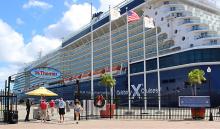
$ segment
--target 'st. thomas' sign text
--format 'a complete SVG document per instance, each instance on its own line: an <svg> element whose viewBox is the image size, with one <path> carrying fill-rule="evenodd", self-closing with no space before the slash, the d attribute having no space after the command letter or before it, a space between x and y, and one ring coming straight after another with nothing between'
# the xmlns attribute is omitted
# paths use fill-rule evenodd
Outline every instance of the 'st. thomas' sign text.
<svg viewBox="0 0 220 129"><path fill-rule="evenodd" d="M51 79L60 77L61 75L60 71L57 70L53 68L45 67L41 67L39 68L35 68L31 70L31 74L36 77L38 78Z"/></svg>

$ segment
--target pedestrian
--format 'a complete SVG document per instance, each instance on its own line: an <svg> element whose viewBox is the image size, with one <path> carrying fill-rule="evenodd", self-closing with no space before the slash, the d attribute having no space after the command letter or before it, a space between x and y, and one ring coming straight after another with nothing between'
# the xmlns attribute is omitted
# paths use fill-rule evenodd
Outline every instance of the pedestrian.
<svg viewBox="0 0 220 129"><path fill-rule="evenodd" d="M25 121L30 121L29 118L30 110L31 106L31 102L30 99L27 99L26 102L26 109L27 113L25 119Z"/></svg>
<svg viewBox="0 0 220 129"><path fill-rule="evenodd" d="M60 122L59 120L60 123L64 122L65 109L65 105L66 107L64 100L63 102L63 98L60 98L59 103L59 108Z"/></svg>
<svg viewBox="0 0 220 129"><path fill-rule="evenodd" d="M74 116L76 119L76 123L77 125L80 118L80 112L84 110L83 109L79 100L77 99L76 99L74 107Z"/></svg>
<svg viewBox="0 0 220 129"><path fill-rule="evenodd" d="M51 100L49 104L50 106L51 112L51 116L55 116L54 115L55 101L53 100Z"/></svg>
<svg viewBox="0 0 220 129"><path fill-rule="evenodd" d="M46 122L47 112L47 104L45 100L42 100L40 104L41 114L41 122L44 122L42 121Z"/></svg>

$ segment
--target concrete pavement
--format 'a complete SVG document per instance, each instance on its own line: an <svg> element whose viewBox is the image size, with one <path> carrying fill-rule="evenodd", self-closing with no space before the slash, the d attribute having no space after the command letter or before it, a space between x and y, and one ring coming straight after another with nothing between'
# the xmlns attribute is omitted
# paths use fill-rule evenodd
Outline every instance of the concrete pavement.
<svg viewBox="0 0 220 129"><path fill-rule="evenodd" d="M78 123L80 124L75 124L77 123L73 121L73 109L72 111L67 113L65 118L66 118L64 123L58 123L59 117L57 112L55 116L51 118L51 121L46 121L48 122L42 124L40 120L32 120L33 113L32 111L30 115L31 121L29 122L24 122L25 114L26 116L25 106L18 105L19 117L19 123L17 124L6 124L0 123L0 129L220 129L220 121L211 121L213 122L203 120L199 121L190 121L192 120L186 121L187 120L181 121L164 121L146 120L142 120L138 119L132 120L131 119L127 120L119 119L121 120L111 119L87 120L83 120ZM37 107L31 107L33 108L31 109L35 108Z"/></svg>

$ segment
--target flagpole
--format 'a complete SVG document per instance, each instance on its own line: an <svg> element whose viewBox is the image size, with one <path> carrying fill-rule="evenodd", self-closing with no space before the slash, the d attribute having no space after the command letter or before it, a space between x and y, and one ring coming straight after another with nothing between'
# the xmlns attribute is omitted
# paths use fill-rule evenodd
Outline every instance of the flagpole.
<svg viewBox="0 0 220 129"><path fill-rule="evenodd" d="M146 80L146 50L145 45L146 47L145 38L145 27L144 14L143 15L143 46L144 60L144 108L146 112L147 108L147 95Z"/></svg>
<svg viewBox="0 0 220 129"><path fill-rule="evenodd" d="M109 4L109 15L110 13L109 18L109 41L110 55L110 75L113 76L112 73L112 39L111 34L112 36L111 29L111 19L112 21L111 16L111 7ZM111 101L113 97L113 89L112 86L110 90L111 94ZM111 102L113 102L112 100Z"/></svg>
<svg viewBox="0 0 220 129"><path fill-rule="evenodd" d="M93 88L94 90L93 84L94 86L93 81L94 77L93 76L93 21L90 22L92 22L91 25L91 98L93 101L94 97L94 93ZM91 21L92 19L92 0L91 1Z"/></svg>
<svg viewBox="0 0 220 129"><path fill-rule="evenodd" d="M127 26L127 56L128 68L128 72L127 70L128 74L128 97L129 111L131 110L131 104L130 95L131 97L130 88L130 56L129 51L130 53L129 46L129 32L128 28L129 30L128 25L128 7L126 7L127 17L126 19L127 23L126 28Z"/></svg>
<svg viewBox="0 0 220 129"><path fill-rule="evenodd" d="M157 26L155 26L156 28L156 45L157 57L156 55L157 59L157 75L158 89L158 107L160 112L161 108L161 98L160 87L161 89L160 82L160 69L159 71L160 67L159 64L160 66L159 59L159 46L158 35L158 31Z"/></svg>

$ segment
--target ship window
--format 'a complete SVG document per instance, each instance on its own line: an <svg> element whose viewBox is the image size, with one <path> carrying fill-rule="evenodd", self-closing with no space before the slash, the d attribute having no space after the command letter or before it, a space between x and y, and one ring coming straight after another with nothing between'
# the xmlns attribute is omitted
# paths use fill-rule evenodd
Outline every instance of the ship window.
<svg viewBox="0 0 220 129"><path fill-rule="evenodd" d="M164 5L170 4L169 3L169 1L164 1Z"/></svg>
<svg viewBox="0 0 220 129"><path fill-rule="evenodd" d="M136 73L145 71L144 70L144 62L138 62L140 63L131 64L131 70L130 68L131 73Z"/></svg>
<svg viewBox="0 0 220 129"><path fill-rule="evenodd" d="M176 79L165 79L167 80L162 80L162 83L166 84L167 83L175 83L176 81Z"/></svg>
<svg viewBox="0 0 220 129"><path fill-rule="evenodd" d="M194 25L193 27L192 25L192 30L198 30L199 29L199 25Z"/></svg>
<svg viewBox="0 0 220 129"><path fill-rule="evenodd" d="M155 15L157 15L157 11L156 10Z"/></svg>
<svg viewBox="0 0 220 129"><path fill-rule="evenodd" d="M177 13L177 15L175 16L180 17L184 15L181 13Z"/></svg>
<svg viewBox="0 0 220 129"><path fill-rule="evenodd" d="M170 7L170 11L175 11L176 9L176 7Z"/></svg>
<svg viewBox="0 0 220 129"><path fill-rule="evenodd" d="M175 30L175 34L177 34L178 30Z"/></svg>
<svg viewBox="0 0 220 129"><path fill-rule="evenodd" d="M210 41L211 45L216 45L217 44L217 40L212 40Z"/></svg>
<svg viewBox="0 0 220 129"><path fill-rule="evenodd" d="M182 39L183 42L185 40L185 36L183 36Z"/></svg>
<svg viewBox="0 0 220 129"><path fill-rule="evenodd" d="M169 82L169 80L162 80L162 84L163 83L165 84Z"/></svg>
<svg viewBox="0 0 220 129"><path fill-rule="evenodd" d="M170 24L168 22L167 27L170 27Z"/></svg>
<svg viewBox="0 0 220 129"><path fill-rule="evenodd" d="M146 62L146 68L147 72L148 70L152 70L157 68L157 64L156 59L152 59L147 61Z"/></svg>
<svg viewBox="0 0 220 129"><path fill-rule="evenodd" d="M207 37L208 33L207 32L203 32L202 34L201 32L201 38L203 38Z"/></svg>
<svg viewBox="0 0 220 129"><path fill-rule="evenodd" d="M160 58L160 68L164 68L168 67L181 65L190 63L203 62L209 62L220 61L220 55L219 51L220 49L205 49L201 50L194 50L180 53L172 55L170 55L163 57ZM156 58L154 62L155 63L153 68L152 66L150 70L155 69L156 69ZM147 65L146 66L149 67L148 65L150 65L149 61L146 61ZM177 80L172 80L168 79L170 80L169 83L174 82ZM162 81L162 83L166 83L166 81ZM153 63L153 60L149 60ZM149 70L149 69L150 68L146 69ZM186 82L185 85L187 85Z"/></svg>
<svg viewBox="0 0 220 129"><path fill-rule="evenodd" d="M161 21L165 20L163 19L165 18L161 17Z"/></svg>
<svg viewBox="0 0 220 129"><path fill-rule="evenodd" d="M184 23L190 23L190 18L186 18L188 19L184 19Z"/></svg>
<svg viewBox="0 0 220 129"><path fill-rule="evenodd" d="M195 44L190 44L190 47L193 47L194 45Z"/></svg>
<svg viewBox="0 0 220 129"><path fill-rule="evenodd" d="M170 78L169 83L175 83L177 81L175 79L171 79Z"/></svg>

